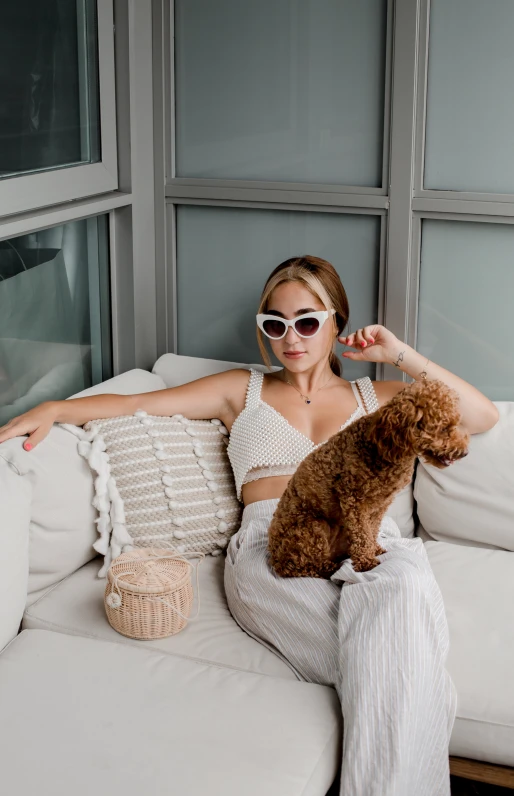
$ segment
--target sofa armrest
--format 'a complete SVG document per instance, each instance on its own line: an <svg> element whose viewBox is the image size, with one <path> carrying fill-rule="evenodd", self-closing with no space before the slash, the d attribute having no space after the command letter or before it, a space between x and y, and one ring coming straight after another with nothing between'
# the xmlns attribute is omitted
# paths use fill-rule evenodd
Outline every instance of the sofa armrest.
<svg viewBox="0 0 514 796"><path fill-rule="evenodd" d="M77 438L59 424L55 424L46 438L29 453L23 449L21 437L8 440L0 445L0 461L3 467L0 483L0 540L8 533L21 541L23 534L28 532L30 540L28 586L24 586L24 603L33 601L47 589L84 565L98 555L92 546L98 536L95 520L97 511L93 506L94 480L89 466L77 452ZM73 397L101 393L132 394L162 389L166 386L158 376L140 369L133 369L86 390ZM3 594L3 579L10 576L9 563L0 562L0 594ZM9 510L4 509L4 502L8 499ZM0 604L0 618L3 609Z"/></svg>
<svg viewBox="0 0 514 796"><path fill-rule="evenodd" d="M24 610L27 596L29 563L29 533L32 489L29 479L21 476L14 466L6 461L0 452L0 542L2 554L0 556L0 650L17 635Z"/></svg>

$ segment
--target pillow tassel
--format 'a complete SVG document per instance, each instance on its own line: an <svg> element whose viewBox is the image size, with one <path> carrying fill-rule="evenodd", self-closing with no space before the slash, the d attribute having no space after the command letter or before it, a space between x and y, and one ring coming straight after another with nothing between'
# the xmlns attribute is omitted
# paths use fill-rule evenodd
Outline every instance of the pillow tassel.
<svg viewBox="0 0 514 796"><path fill-rule="evenodd" d="M93 544L93 548L104 557L104 563L98 573L98 578L105 578L113 556L113 552L111 548L113 528L110 509L111 505L110 499L109 481L114 481L111 477L108 455L105 453L106 447L104 440L95 424L88 430L69 424L61 424L63 428L74 434L79 440L77 447L79 455L86 459L90 467L97 475L94 481L95 495L92 502L99 513L96 523L100 537ZM118 543L115 548L120 548Z"/></svg>

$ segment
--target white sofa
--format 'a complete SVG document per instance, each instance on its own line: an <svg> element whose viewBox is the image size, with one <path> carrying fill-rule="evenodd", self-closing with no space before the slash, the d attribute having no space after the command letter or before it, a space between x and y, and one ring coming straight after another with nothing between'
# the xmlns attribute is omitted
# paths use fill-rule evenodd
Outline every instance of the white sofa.
<svg viewBox="0 0 514 796"><path fill-rule="evenodd" d="M56 425L43 443L27 454L19 438L0 445L0 652L0 774L3 793L13 796L105 796L184 794L198 796L325 796L338 773L342 733L340 707L333 689L299 681L285 662L240 629L229 614L223 590L224 556L206 558L200 565L201 618L176 635L159 641L134 641L118 634L108 625L103 606L104 580L97 577L101 561L91 545L97 537L91 472L76 450L77 438ZM443 472L419 463L414 484L399 494L390 510L405 535L421 535L443 595L451 635L448 668L458 691L458 709L449 754L512 768L514 762L514 403L498 403L501 418L493 430L473 437L469 457ZM138 393L175 385L240 364L166 355L158 360L152 371L132 370L82 393Z"/></svg>

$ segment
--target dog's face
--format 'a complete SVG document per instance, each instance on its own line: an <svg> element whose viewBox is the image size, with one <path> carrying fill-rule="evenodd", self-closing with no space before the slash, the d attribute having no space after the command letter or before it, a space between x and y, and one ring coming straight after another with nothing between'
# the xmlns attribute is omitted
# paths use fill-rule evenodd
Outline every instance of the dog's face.
<svg viewBox="0 0 514 796"><path fill-rule="evenodd" d="M431 439L426 446L422 446L420 453L420 457L423 461L436 467L442 469L463 458L468 454L469 435L459 424L455 425L450 424L446 429L442 429L436 438Z"/></svg>
<svg viewBox="0 0 514 796"><path fill-rule="evenodd" d="M440 381L431 380L424 382L414 382L408 385L386 404L376 411L376 423L371 426L368 438L376 445L377 452L387 461L392 462L400 461L408 453L421 459L438 468L444 468L467 455L468 451L469 435L461 423L460 399L457 392L449 388Z"/></svg>
<svg viewBox="0 0 514 796"><path fill-rule="evenodd" d="M419 383L411 387L418 409L417 435L416 445L420 458L426 462L438 468L444 468L468 455L469 434L462 425L461 420L460 405L457 393L449 389L441 382L433 381L426 383Z"/></svg>

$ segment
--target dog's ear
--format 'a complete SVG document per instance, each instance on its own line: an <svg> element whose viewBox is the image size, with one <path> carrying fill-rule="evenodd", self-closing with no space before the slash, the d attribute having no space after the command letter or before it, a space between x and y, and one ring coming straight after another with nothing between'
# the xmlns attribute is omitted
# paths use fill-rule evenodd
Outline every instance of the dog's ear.
<svg viewBox="0 0 514 796"><path fill-rule="evenodd" d="M405 454L406 450L414 445L419 424L423 417L423 410L418 404L415 393L407 386L375 412L371 417L371 423L366 436L369 443L374 447L381 458L390 463L394 463L400 460Z"/></svg>

